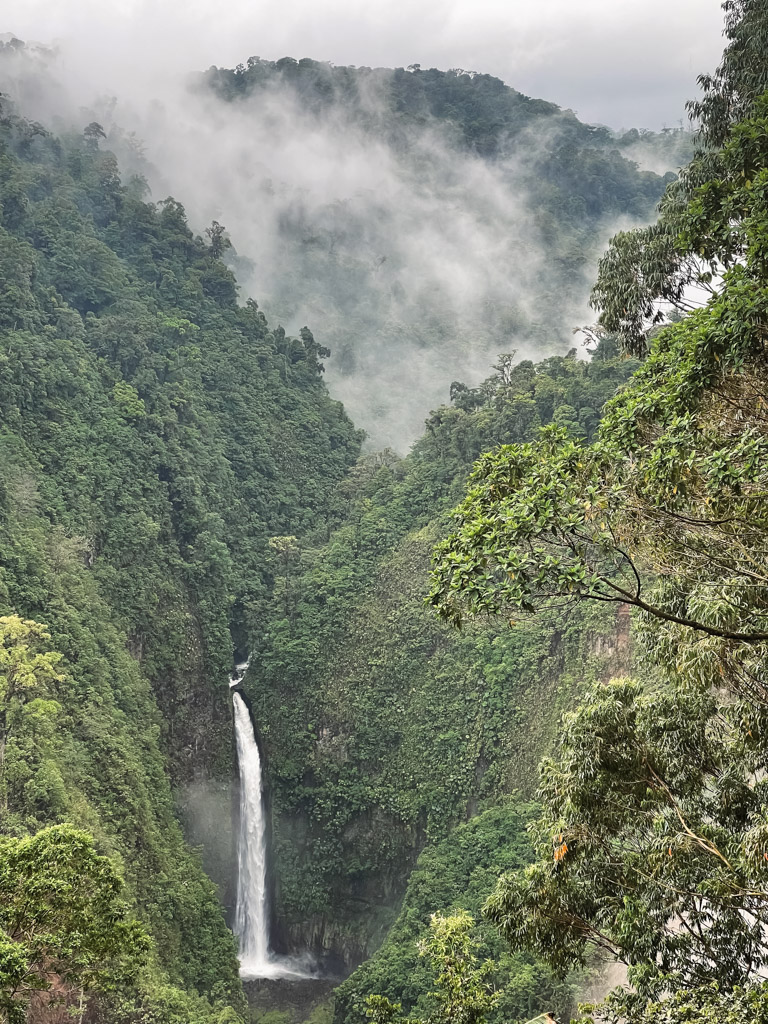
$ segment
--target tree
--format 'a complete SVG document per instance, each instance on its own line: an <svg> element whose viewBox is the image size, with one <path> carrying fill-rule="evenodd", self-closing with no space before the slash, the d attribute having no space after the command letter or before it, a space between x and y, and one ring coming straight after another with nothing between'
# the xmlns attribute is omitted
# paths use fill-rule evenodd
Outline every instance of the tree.
<svg viewBox="0 0 768 1024"><path fill-rule="evenodd" d="M436 1002L436 1010L424 1021L414 1017L402 1017L400 1004L377 995L369 996L366 1001L368 1017L376 1024L407 1021L413 1024L484 1024L487 1014L498 1002L498 995L488 982L494 966L490 960L480 964L474 950L477 944L471 934L474 922L471 914L463 909L448 915L432 914L429 933L419 944L419 953L428 960L435 973L435 990L432 994Z"/></svg>
<svg viewBox="0 0 768 1024"><path fill-rule="evenodd" d="M542 763L540 796L545 810L532 832L539 861L525 870L502 878L484 910L514 947L532 949L560 970L585 965L594 950L627 965L638 1000L657 999L661 994L715 981L724 990L750 982L768 961L768 944L763 925L768 907L768 819L764 782L756 780L765 762L768 718L743 701L721 706L712 692L646 688L625 679L592 689L581 707L564 719L555 755Z"/></svg>
<svg viewBox="0 0 768 1024"><path fill-rule="evenodd" d="M768 208L761 183L768 181L768 98L755 103L753 116L733 128L718 160L723 176L701 184L678 222L703 259L717 259L727 268L709 304L664 329L654 340L649 356L627 386L607 406L594 444L586 446L553 429L532 444L504 446L479 460L465 503L455 513L457 529L438 552L432 600L445 616L457 622L463 613L533 611L543 599L576 597L626 602L671 625L720 639L716 655L738 669L744 683L765 696L762 646L768 638L768 581L762 569L768 556L768 511L764 498L768 485L768 422L763 397L767 376L765 339L768 328ZM743 645L761 645L749 654ZM675 642L685 642L678 629Z"/></svg>
<svg viewBox="0 0 768 1024"><path fill-rule="evenodd" d="M591 299L592 306L601 311L600 324L621 336L626 350L638 355L648 351L649 329L665 320L667 310L688 311L691 307L691 293L699 289L713 295L712 276L733 261L735 254L726 243L719 252L703 256L683 227L692 200L701 187L721 177L723 149L733 128L749 120L768 87L768 67L763 57L768 40L768 10L762 0L724 0L725 32L728 43L716 73L698 76L704 95L688 104L689 113L698 124L698 144L694 158L668 188L660 205L660 219L650 227L617 234L600 263L598 277Z"/></svg>
<svg viewBox="0 0 768 1024"><path fill-rule="evenodd" d="M91 835L67 825L58 825L24 838L0 837L0 1015L10 1024L26 1020L25 1008L34 993L51 991L54 984L68 992L113 991L134 981L147 956L151 943L141 924L131 919L128 905L121 896L123 884L109 859L96 853Z"/></svg>
<svg viewBox="0 0 768 1024"><path fill-rule="evenodd" d="M5 760L8 741L25 722L33 727L36 720L55 716L59 706L54 700L46 699L49 687L65 678L55 670L62 656L59 652L38 650L51 639L46 627L32 620L25 620L16 615L0 617L0 791L2 795L3 807L7 809L7 796L5 786Z"/></svg>
<svg viewBox="0 0 768 1024"><path fill-rule="evenodd" d="M83 131L83 136L86 141L90 143L93 147L97 147L99 138L106 139L106 134L102 125L95 121L88 124Z"/></svg>
<svg viewBox="0 0 768 1024"><path fill-rule="evenodd" d="M481 457L472 475L466 499L453 513L456 529L436 550L430 599L443 617L459 625L465 614L511 615L535 611L552 599L580 599L631 604L653 617L735 643L757 644L768 641L767 595L755 591L755 562L768 541L768 523L763 502L765 439L756 434L721 441L708 449L690 418L676 422L650 446L621 448L613 437L606 441L615 404L601 427L600 441L590 447L570 438L564 429L545 428L536 442L504 446ZM694 587L711 587L715 581L725 590L725 601L703 603ZM665 572L662 584L641 577L649 567ZM638 380L622 397L628 405L642 385ZM744 550L744 530L755 545ZM717 561L711 558L713 545L721 546ZM698 432L699 449L690 442Z"/></svg>
<svg viewBox="0 0 768 1024"><path fill-rule="evenodd" d="M716 983L676 993L669 998L651 1002L634 1010L632 1019L638 1024L766 1024L768 1020L768 987L765 983L723 992ZM624 1024L626 1017L626 995L613 994L600 1006L588 1005L581 1008L587 1014L584 1024Z"/></svg>
<svg viewBox="0 0 768 1024"><path fill-rule="evenodd" d="M209 227L205 229L205 233L209 240L209 251L212 257L217 260L221 258L226 250L231 248L232 244L226 232L226 228L214 219Z"/></svg>
<svg viewBox="0 0 768 1024"><path fill-rule="evenodd" d="M431 1019L435 1024L483 1024L487 1013L498 1002L498 994L493 991L488 981L494 965L488 960L480 964L475 951L477 943L472 937L473 918L467 911L459 910L447 916L440 914L432 915L429 934L419 944L419 953L428 960L435 973L436 990L433 994L439 1007Z"/></svg>

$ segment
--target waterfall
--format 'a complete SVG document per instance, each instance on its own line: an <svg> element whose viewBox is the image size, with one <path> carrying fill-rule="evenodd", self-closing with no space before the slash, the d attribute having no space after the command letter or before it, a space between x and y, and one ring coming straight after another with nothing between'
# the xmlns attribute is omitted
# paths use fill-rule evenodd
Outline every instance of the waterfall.
<svg viewBox="0 0 768 1024"><path fill-rule="evenodd" d="M244 979L267 978L299 979L317 977L317 971L311 957L304 955L300 957L277 956L269 951L268 924L266 820L264 810L261 757L248 707L238 693L234 691L233 700L240 787L240 824L238 842L238 874L235 925L234 929L239 941L240 974ZM237 671L229 685L235 687L241 682L248 663L237 667Z"/></svg>
<svg viewBox="0 0 768 1024"><path fill-rule="evenodd" d="M262 793L261 759L248 708L238 693L234 693L233 699L240 782L240 826L238 846L238 875L235 932L239 938L241 966L252 976L261 976L270 964L268 941L268 920L265 823Z"/></svg>

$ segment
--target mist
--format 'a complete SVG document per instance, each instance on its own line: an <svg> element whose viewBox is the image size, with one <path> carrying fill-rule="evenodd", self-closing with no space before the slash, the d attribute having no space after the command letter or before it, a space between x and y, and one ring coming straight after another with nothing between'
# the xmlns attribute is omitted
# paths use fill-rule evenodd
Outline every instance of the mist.
<svg viewBox="0 0 768 1024"><path fill-rule="evenodd" d="M540 0L535 4L494 0L418 0L417 4L386 0L326 0L322 5L304 0L236 0L214 7L209 0L165 0L160 4L145 0L65 0L4 0L2 31L12 31L22 38L62 43L78 64L94 67L102 81L118 75L139 89L159 76L217 64L231 67L255 52L274 60L287 54L344 64L398 67L421 61L423 66L462 67L492 74L530 95L543 96L575 111L586 122L657 130L679 122L697 74L713 68L720 56L722 19L719 0L626 0L620 5L601 0Z"/></svg>
<svg viewBox="0 0 768 1024"><path fill-rule="evenodd" d="M214 219L226 227L232 246L226 255L241 285L241 299L254 296L272 324L295 334L305 324L332 354L325 362L328 388L369 436L369 446L404 451L420 434L428 411L447 401L453 380L475 385L488 376L498 353L516 351L518 358L539 358L568 351L574 345L573 329L595 318L586 303L599 254L616 229L638 222L628 213L595 220L588 237L557 238L560 249L572 246L571 269L564 276L561 251L554 259L551 227L539 208L535 164L557 136L559 116L523 134L491 161L461 148L448 125L431 120L393 132L386 105L387 71L363 74L354 109L341 99L314 111L293 90L278 83L231 103L218 97L192 69L177 70L179 55L126 80L126 68L105 69L101 60L85 61L81 50L61 48L5 55L0 62L0 89L15 98L22 113L58 127L79 130L92 119L102 124L125 175L141 174L155 202L172 195L185 206L192 228L201 235Z"/></svg>

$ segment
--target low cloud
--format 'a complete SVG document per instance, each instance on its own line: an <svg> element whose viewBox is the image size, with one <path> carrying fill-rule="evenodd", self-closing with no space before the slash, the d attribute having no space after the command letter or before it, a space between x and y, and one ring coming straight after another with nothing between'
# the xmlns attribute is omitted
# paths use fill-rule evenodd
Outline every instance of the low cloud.
<svg viewBox="0 0 768 1024"><path fill-rule="evenodd" d="M125 170L144 174L157 201L171 194L185 205L193 228L201 233L213 219L225 224L233 243L232 260L245 296L255 296L271 320L293 333L308 324L319 342L332 350L326 373L332 394L344 402L356 423L369 431L371 446L404 449L420 434L428 411L446 400L453 379L475 384L487 376L498 353L515 349L520 357L537 358L566 351L573 343L571 329L591 318L586 299L600 247L619 225L615 220L601 225L589 251L579 253L565 285L552 274L552 254L529 191L531 166L558 124L521 139L491 163L456 146L447 129L432 121L392 137L387 131L386 76L367 75L355 113L343 102L310 113L289 88L271 87L238 102L226 103L201 86L200 76L191 75L184 39L190 25L180 25L178 44L163 58L170 29L168 9L162 8L142 50L135 35L140 24L129 7L112 13L112 24L124 24L123 58L133 45L142 58L132 72L117 60L101 77L105 52L87 58L88 32L56 51L4 59L0 68L0 88L16 95L23 110L42 120L82 126L95 117L103 124ZM194 25L202 10L193 7L189 18Z"/></svg>
<svg viewBox="0 0 768 1024"><path fill-rule="evenodd" d="M619 127L644 127L657 130L684 117L684 101L694 93L696 74L714 69L722 49L722 13L717 0L628 0L620 5L603 0L540 0L535 4L497 0L421 0L417 4L379 0L361 4L355 0L260 0L233 0L222 6L208 0L165 0L160 4L147 0L3 0L3 28L27 39L61 40L78 65L92 69L107 89L115 89L119 78L141 86L157 76L214 64L231 66L255 53L275 60L287 54L344 64L396 67L418 62L425 66L462 67L496 75L519 90L576 110L582 120Z"/></svg>

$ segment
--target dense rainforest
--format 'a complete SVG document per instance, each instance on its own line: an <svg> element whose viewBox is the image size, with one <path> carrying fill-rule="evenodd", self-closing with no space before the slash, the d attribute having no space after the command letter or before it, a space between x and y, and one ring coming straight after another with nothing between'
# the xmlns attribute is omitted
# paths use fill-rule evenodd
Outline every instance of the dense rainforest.
<svg viewBox="0 0 768 1024"><path fill-rule="evenodd" d="M60 1000L111 1020L242 1013L233 942L215 891L182 837L202 844L203 863L231 914L234 869L231 791L233 753L227 679L233 660L251 654L254 669L245 684L265 751L274 821L276 942L323 952L349 966L376 948L396 914L407 874L425 841L443 842L455 824L533 786L534 768L586 663L590 678L602 678L612 651L626 645L626 629L599 615L588 637L582 623L555 615L547 628L499 640L487 629L457 639L422 608L430 546L441 533L440 515L455 502L474 458L499 441L533 437L538 426L554 420L591 437L603 403L633 369L606 340L588 364L571 354L537 363L501 355L493 376L477 388L453 382L450 404L429 416L426 434L405 461L390 451L360 456L361 437L321 382L327 351L305 327L293 338L270 326L254 301L239 299L227 234L217 222L195 237L177 200L149 203L141 176L122 178L98 121L59 136L2 98L2 188L3 649L9 682L3 695L2 818L9 851L44 888L46 850L60 850L62 879L99 872L122 932L97 934L77 969L64 970L64 953L25 944L9 917L9 1015L45 1000L30 994L56 961ZM661 180L619 159L620 180L658 195ZM524 818L511 817L520 847ZM549 983L537 967L529 987ZM78 913L88 914L85 884ZM125 951L133 928L136 956Z"/></svg>
<svg viewBox="0 0 768 1024"><path fill-rule="evenodd" d="M73 822L88 831L122 876L129 915L139 912L153 943L133 1002L108 1007L108 1018L213 1019L215 1005L241 1007L235 948L214 888L181 836L170 785L181 795L200 778L229 780L232 769L230 712L226 685L236 643L244 644L269 590L264 572L269 537L290 530L303 538L333 516L334 487L359 454L360 436L320 382L322 350L307 330L298 339L270 329L254 302L238 305L235 279L221 262L214 234L204 241L190 231L179 203L145 204L140 181L121 183L113 156L100 150L97 124L77 136L56 137L3 102L0 123L0 265L0 407L2 411L0 620L3 684L0 694L0 816L6 843L52 823ZM25 963L22 991L44 978L48 954L25 943L26 926L4 902L0 917Z"/></svg>
<svg viewBox="0 0 768 1024"><path fill-rule="evenodd" d="M537 316L484 322L496 356L483 383L451 381L452 340L486 354L452 313L449 328L388 281L390 323L407 334L406 301L426 311L420 345L441 350L448 402L433 411L408 455L371 450L322 379L331 341L366 351L352 305L338 304L334 330L285 332L239 291L232 268L248 270L219 222L195 235L178 200L148 201L146 180L121 172L100 121L57 134L0 95L0 931L0 1014L4 1020L235 1024L248 1018L231 931L234 755L228 677L234 662L251 657L243 685L263 752L271 815L273 943L287 951L309 949L348 973L335 998L336 1024L524 1021L545 1009L567 1017L602 964L624 965L626 982L582 1019L662 1024L768 1020L763 875L766 869L765 334L767 16L759 0L727 0L724 60L691 110L699 128L692 160L667 187L656 224L616 235L601 262L592 301L602 314L586 359L569 348L543 290L532 297ZM288 89L310 121L332 105L417 163L436 139L493 169L543 132L523 171L553 262L546 286L574 303L610 218L645 219L664 182L632 163L638 133L617 139L481 74L373 70L254 58L231 73L213 68L197 86L232 107ZM333 240L308 221L284 221L285 296L331 294L340 275L373 294L360 271L370 255L348 210ZM684 139L645 139L658 155L688 144Z"/></svg>
<svg viewBox="0 0 768 1024"><path fill-rule="evenodd" d="M349 506L345 522L318 548L289 537L274 541L275 601L246 683L269 762L281 923L300 935L317 928L316 941L354 958L369 951L389 922L406 873L424 840L444 838L453 825L512 790L533 793L539 756L549 747L558 718L587 679L600 679L609 663L628 665L626 626L612 613L564 614L555 609L545 622L521 623L514 632L481 625L458 634L425 608L430 552L446 528L442 515L456 502L474 458L504 439L532 439L542 423L566 423L580 436L589 436L604 402L636 367L606 340L588 363L569 355L534 364L504 356L496 373L476 390L454 383L454 403L431 414L425 434L404 461L387 452L364 456L341 485Z"/></svg>

